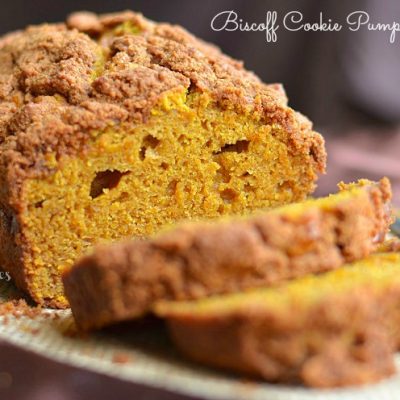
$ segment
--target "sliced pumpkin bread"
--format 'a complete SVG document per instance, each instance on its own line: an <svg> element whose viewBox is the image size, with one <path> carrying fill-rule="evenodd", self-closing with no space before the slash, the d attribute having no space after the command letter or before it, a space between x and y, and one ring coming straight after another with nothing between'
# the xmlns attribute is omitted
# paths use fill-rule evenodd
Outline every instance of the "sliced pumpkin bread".
<svg viewBox="0 0 400 400"><path fill-rule="evenodd" d="M120 321L139 317L150 311L155 303L161 300L185 300L202 298L217 294L235 292L250 288L276 284L284 280L335 269L347 262L366 257L382 241L392 219L390 209L390 186L387 179L382 179L378 184L364 180L352 185L342 185L339 193L328 197L285 206L244 218L234 218L212 223L189 223L165 232L154 238L143 240L131 240L116 244L96 247L93 253L81 259L63 275L65 291L77 323L83 329L97 328Z"/></svg>
<svg viewBox="0 0 400 400"><path fill-rule="evenodd" d="M316 387L330 387L362 384L375 381L394 373L394 351L400 347L400 253L381 253L321 275L311 275L283 284L279 287L262 289L190 302L159 302L154 309L158 315L167 319L171 335L178 348L191 359L204 364L264 379L273 382L299 383Z"/></svg>

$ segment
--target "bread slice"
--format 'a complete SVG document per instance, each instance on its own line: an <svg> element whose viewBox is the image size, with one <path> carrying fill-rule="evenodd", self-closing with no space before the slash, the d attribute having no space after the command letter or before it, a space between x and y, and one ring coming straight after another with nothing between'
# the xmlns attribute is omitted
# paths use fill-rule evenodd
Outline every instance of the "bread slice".
<svg viewBox="0 0 400 400"><path fill-rule="evenodd" d="M390 202L390 186L387 179L382 179L379 184L364 180L352 185L341 185L341 192L328 197L285 206L257 214L249 218L230 219L216 223L188 223L151 239L127 241L109 246L98 246L93 253L79 260L63 277L65 291L77 323L83 329L97 328L112 323L141 316L151 310L154 303L164 299L179 300L201 298L215 294L239 291L247 288L275 284L283 280L337 268L346 262L367 256L384 237L391 221Z"/></svg>
<svg viewBox="0 0 400 400"><path fill-rule="evenodd" d="M210 219L227 214L242 214L261 207L270 207L304 199L314 188L318 173L324 171L326 157L323 140L307 119L287 106L287 99L280 85L267 85L242 67L242 63L222 54L218 49L192 36L180 27L154 23L133 12L98 16L88 12L71 15L65 24L40 25L6 36L0 42L0 265L10 272L17 285L30 293L37 302L60 307L67 306L59 274L82 253L97 243L133 236L142 237L152 234L164 226L183 219L198 217Z"/></svg>
<svg viewBox="0 0 400 400"><path fill-rule="evenodd" d="M275 288L259 289L240 294L228 295L191 302L162 302L156 305L155 310L158 315L167 319L171 335L178 348L191 359L201 363L275 382L297 383L317 387L330 387L361 384L378 380L395 372L393 352L400 344L400 253L383 253L372 255L368 258L324 274L306 276Z"/></svg>

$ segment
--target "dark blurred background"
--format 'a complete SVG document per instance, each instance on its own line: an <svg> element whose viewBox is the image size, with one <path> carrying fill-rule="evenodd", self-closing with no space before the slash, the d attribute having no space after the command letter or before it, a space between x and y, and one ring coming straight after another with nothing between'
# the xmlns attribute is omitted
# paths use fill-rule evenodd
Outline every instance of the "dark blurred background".
<svg viewBox="0 0 400 400"><path fill-rule="evenodd" d="M180 24L203 39L216 43L228 54L245 61L247 68L253 70L267 82L283 82L292 107L304 113L314 121L317 130L321 131L327 139L329 158L328 175L320 180L318 194L324 194L335 189L336 182L341 179L348 180L364 177L376 179L383 175L389 175L396 186L400 180L400 137L398 128L400 124L400 31L394 43L389 44L389 32L354 32L344 29L340 32L290 32L280 28L277 43L266 43L264 32L214 32L210 27L211 20L218 13L225 10L235 10L243 20L254 22L264 22L267 10L277 10L280 20L287 12L297 10L303 13L305 21L317 22L321 11L325 17L344 24L348 14L356 9L369 12L372 21L391 23L400 20L400 0L355 0L349 1L327 0L208 0L197 1L193 0L40 0L30 1L14 0L9 2L3 2L0 17L0 29L2 33L22 28L27 25L48 22L63 21L66 15L75 10L89 10L103 13L129 9L139 11L151 19Z"/></svg>

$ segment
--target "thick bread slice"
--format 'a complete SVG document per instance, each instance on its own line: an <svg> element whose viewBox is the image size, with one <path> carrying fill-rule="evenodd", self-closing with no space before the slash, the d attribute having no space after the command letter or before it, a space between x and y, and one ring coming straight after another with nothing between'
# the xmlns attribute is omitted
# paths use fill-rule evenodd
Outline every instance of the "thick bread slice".
<svg viewBox="0 0 400 400"><path fill-rule="evenodd" d="M79 260L63 277L65 292L78 325L84 329L97 328L116 322L141 316L151 310L154 303L163 300L180 300L204 298L210 295L240 291L244 289L275 284L284 280L334 269L346 262L366 257L384 237L391 220L390 203L390 186L387 179L383 179L379 184L364 180L352 185L342 185L340 193L324 198L286 206L245 218L227 220L216 223L193 223L180 226L155 238L143 241L134 240L112 245L98 246L94 253Z"/></svg>
<svg viewBox="0 0 400 400"><path fill-rule="evenodd" d="M275 288L258 289L250 292L223 296L192 302L160 302L155 309L158 315L167 318L172 337L179 349L190 358L202 363L263 378L267 381L297 383L318 387L329 387L362 384L375 381L394 372L393 352L400 344L400 253L381 253L322 275L304 277Z"/></svg>

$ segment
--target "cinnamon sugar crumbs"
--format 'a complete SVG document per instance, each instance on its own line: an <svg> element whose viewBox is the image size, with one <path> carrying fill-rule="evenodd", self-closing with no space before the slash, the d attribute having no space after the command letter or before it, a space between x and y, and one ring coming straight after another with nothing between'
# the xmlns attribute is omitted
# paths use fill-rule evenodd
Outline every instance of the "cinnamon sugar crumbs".
<svg viewBox="0 0 400 400"><path fill-rule="evenodd" d="M11 317L18 319L22 317L33 319L39 316L43 317L46 319L58 319L61 317L56 313L48 312L40 305L33 306L27 303L25 299L14 299L0 304L0 316L4 317L3 320L3 324L5 325L9 323Z"/></svg>
<svg viewBox="0 0 400 400"><path fill-rule="evenodd" d="M380 252L399 252L400 250L400 238L395 237L384 242L378 247L377 251Z"/></svg>
<svg viewBox="0 0 400 400"><path fill-rule="evenodd" d="M398 238L394 238L396 239L391 240L388 246L388 251L393 252L399 252L400 250L400 239Z"/></svg>
<svg viewBox="0 0 400 400"><path fill-rule="evenodd" d="M7 317L12 316L16 318L24 317L33 318L38 317L36 316L42 315L43 311L42 307L40 305L34 306L28 305L25 299L18 299L16 300L11 300L0 304L0 316L4 316Z"/></svg>
<svg viewBox="0 0 400 400"><path fill-rule="evenodd" d="M112 362L118 364L126 364L132 361L132 360L131 356L127 353L121 352L115 352L112 358Z"/></svg>
<svg viewBox="0 0 400 400"><path fill-rule="evenodd" d="M89 335L86 331L78 330L75 325L72 325L62 332L62 334L64 337L73 338L83 339L87 339Z"/></svg>

